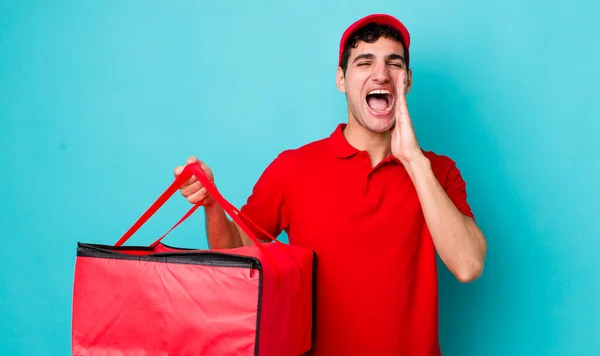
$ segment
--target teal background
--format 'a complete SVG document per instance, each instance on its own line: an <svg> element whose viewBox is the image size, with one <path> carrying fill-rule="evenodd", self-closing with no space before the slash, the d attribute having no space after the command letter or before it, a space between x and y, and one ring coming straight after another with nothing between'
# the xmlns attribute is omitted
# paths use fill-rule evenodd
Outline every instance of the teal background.
<svg viewBox="0 0 600 356"><path fill-rule="evenodd" d="M195 154L211 165L222 193L240 207L263 169L281 151L329 135L338 123L346 120L345 97L334 87L338 40L345 27L361 16L376 12L389 12L404 20L412 34L411 59L415 84L408 100L419 140L424 148L448 155L456 160L468 184L469 201L490 244L484 275L473 284L461 285L440 265L440 339L444 355L600 355L600 282L598 201L600 197L598 84L600 77L598 6L591 1L378 1L122 1L34 1L0 0L0 242L0 355L66 355L70 353L70 312L76 241L113 244L171 182L173 168ZM131 240L131 244L148 244L177 220L190 205L178 194ZM206 248L202 212L197 214L167 238L170 245Z"/></svg>

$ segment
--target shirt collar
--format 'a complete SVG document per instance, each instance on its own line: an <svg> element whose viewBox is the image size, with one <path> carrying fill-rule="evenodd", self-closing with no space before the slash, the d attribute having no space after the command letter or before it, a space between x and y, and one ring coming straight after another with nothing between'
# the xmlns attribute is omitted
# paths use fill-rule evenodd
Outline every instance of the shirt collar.
<svg viewBox="0 0 600 356"><path fill-rule="evenodd" d="M348 158L360 152L348 142L343 134L343 130L346 128L347 124L341 122L330 136L330 140L333 150L334 154L339 158Z"/></svg>
<svg viewBox="0 0 600 356"><path fill-rule="evenodd" d="M355 155L360 152L360 151L351 145L344 136L343 131L346 128L347 124L341 122L330 136L330 140L333 150L334 154L339 158L349 158ZM390 154L389 156L382 161L382 163L393 161L399 164L402 164L397 158Z"/></svg>

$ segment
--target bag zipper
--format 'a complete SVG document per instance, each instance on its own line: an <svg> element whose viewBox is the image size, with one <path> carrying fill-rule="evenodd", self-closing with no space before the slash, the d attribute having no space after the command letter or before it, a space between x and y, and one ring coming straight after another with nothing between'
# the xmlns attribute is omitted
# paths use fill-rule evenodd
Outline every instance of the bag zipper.
<svg viewBox="0 0 600 356"><path fill-rule="evenodd" d="M194 252L185 250L181 252L162 252L145 255L135 255L118 252L120 248L116 248L109 246L99 245L79 244L77 252L77 256L86 257L104 258L117 259L177 263L220 267L249 268L249 276L252 277L255 269L261 270L261 264L259 260L254 257L232 254L227 254L219 252L203 251Z"/></svg>

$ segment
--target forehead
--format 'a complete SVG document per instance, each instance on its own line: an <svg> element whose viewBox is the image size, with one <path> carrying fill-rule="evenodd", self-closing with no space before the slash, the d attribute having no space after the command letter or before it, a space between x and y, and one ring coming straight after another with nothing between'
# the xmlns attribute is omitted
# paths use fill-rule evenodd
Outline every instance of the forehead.
<svg viewBox="0 0 600 356"><path fill-rule="evenodd" d="M404 50L403 46L400 42L390 39L381 36L378 40L372 43L368 43L363 41L359 41L358 46L352 49L349 58L349 63L354 58L359 55L364 54L372 54L376 57L384 57L390 54L396 54L400 55L404 57Z"/></svg>

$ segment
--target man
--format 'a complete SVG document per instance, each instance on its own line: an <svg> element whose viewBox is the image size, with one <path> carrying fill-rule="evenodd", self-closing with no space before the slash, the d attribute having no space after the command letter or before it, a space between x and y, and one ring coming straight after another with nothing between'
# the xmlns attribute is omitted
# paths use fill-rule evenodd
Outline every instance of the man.
<svg viewBox="0 0 600 356"><path fill-rule="evenodd" d="M342 36L337 74L337 88L347 96L348 122L337 127L330 137L281 153L262 174L242 211L275 237L284 229L288 234L289 242L315 251L318 259L317 278L316 333L313 355L440 355L438 336L436 253L460 282L471 282L482 273L487 242L476 224L466 199L465 184L455 164L450 158L422 150L417 141L405 99L412 85L412 72L409 68L410 35L404 25L395 18L387 15L370 15L351 25ZM192 203L203 201L206 213L208 241L211 248L230 248L252 243L228 218L195 179L190 179L180 191ZM212 171L203 163L204 168L212 180ZM179 174L184 167L177 167L174 174Z"/></svg>

